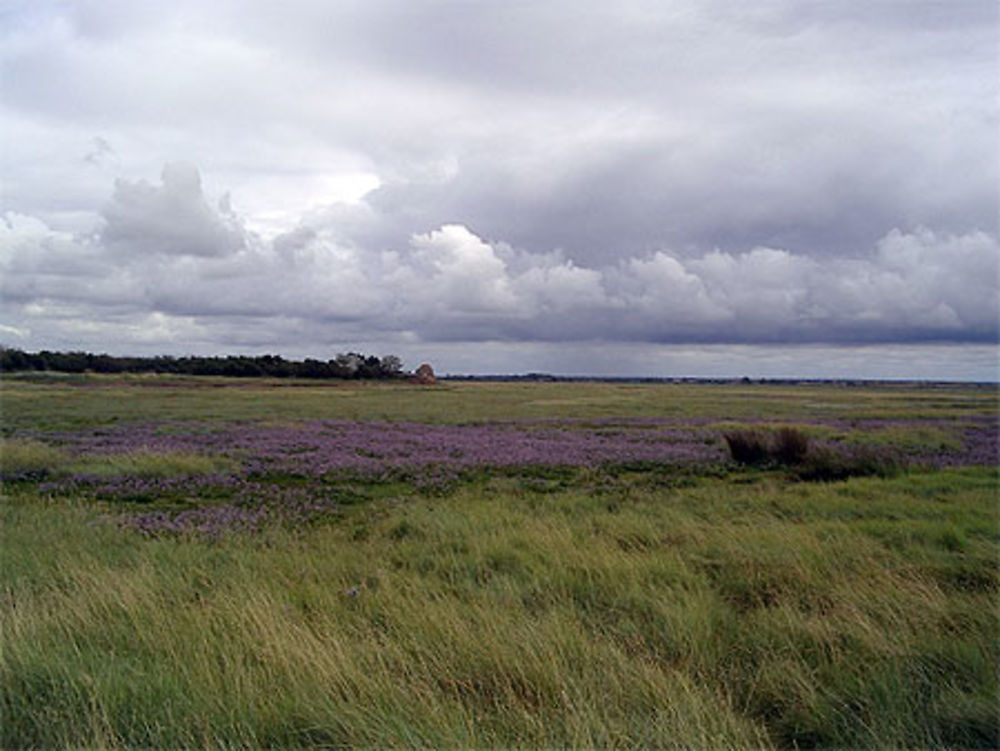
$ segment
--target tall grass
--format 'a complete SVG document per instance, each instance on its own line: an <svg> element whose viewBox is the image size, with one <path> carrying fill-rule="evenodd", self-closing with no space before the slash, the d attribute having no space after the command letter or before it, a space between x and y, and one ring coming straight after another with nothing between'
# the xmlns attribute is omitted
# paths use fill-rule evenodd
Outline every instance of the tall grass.
<svg viewBox="0 0 1000 751"><path fill-rule="evenodd" d="M804 486L764 472L741 484L709 476L670 488L639 472L594 477L583 473L553 490L513 476L480 476L441 496L399 495L357 506L328 525L207 541L194 537L143 539L103 521L94 508L19 494L2 505L3 649L0 655L0 747L107 747L433 746L437 747L586 746L699 748L995 746L998 653L995 472L971 469Z"/></svg>

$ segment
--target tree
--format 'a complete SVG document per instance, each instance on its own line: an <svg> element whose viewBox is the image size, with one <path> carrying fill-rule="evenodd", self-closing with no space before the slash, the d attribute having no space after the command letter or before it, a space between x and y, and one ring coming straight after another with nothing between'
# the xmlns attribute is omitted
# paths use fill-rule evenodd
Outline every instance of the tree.
<svg viewBox="0 0 1000 751"><path fill-rule="evenodd" d="M392 377L400 375L403 369L403 362L398 356L390 354L382 357L380 370L382 375Z"/></svg>
<svg viewBox="0 0 1000 751"><path fill-rule="evenodd" d="M336 356L335 361L337 366L345 375L345 377L353 377L361 366L364 361L362 356L355 353L341 353Z"/></svg>

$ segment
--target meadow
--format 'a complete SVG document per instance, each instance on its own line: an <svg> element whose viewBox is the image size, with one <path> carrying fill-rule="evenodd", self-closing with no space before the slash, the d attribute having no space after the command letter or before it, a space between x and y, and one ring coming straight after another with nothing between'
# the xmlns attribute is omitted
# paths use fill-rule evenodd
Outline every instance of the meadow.
<svg viewBox="0 0 1000 751"><path fill-rule="evenodd" d="M2 378L0 547L0 748L524 747L735 748L996 748L1000 662L997 390L978 386L547 383L442 382L436 388L387 383L35 374ZM735 462L726 436L750 434L770 440L785 428L809 443L806 457Z"/></svg>

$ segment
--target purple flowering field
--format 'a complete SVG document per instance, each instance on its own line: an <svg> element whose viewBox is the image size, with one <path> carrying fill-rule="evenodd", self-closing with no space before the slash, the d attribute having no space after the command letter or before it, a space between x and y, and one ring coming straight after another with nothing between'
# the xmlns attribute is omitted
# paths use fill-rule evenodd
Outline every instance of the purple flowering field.
<svg viewBox="0 0 1000 751"><path fill-rule="evenodd" d="M193 422L149 422L73 431L34 431L32 437L84 461L139 452L152 455L188 454L224 458L231 468L224 471L159 475L155 473L94 474L85 469L42 483L40 490L51 493L79 492L104 500L131 501L151 509L130 511L121 516L124 525L149 534L190 531L213 534L234 530L253 531L270 522L306 523L364 497L351 489L359 483L406 481L416 490L441 489L471 470L551 467L594 468L638 463L680 466L724 464L729 457L718 425L705 418L661 419L633 419L513 421L457 425L322 420L288 423L254 421L209 425ZM991 419L973 418L957 422L882 420L846 423L831 420L809 426L843 437L935 428L950 439L931 450L921 445L891 449L906 463L939 467L996 463L998 430Z"/></svg>

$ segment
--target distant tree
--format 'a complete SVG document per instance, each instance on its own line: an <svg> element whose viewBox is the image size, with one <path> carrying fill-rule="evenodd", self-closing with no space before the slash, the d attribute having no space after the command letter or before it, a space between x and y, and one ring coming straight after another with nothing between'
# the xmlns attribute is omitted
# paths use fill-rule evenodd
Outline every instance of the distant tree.
<svg viewBox="0 0 1000 751"><path fill-rule="evenodd" d="M376 379L395 378L402 374L402 361L396 355L387 355L382 358L351 352L337 355L335 359L325 362L313 359L301 361L287 360L278 355L244 356L239 355L203 357L191 356L121 357L83 352L56 352L45 350L35 353L0 346L0 373L31 370L42 371L117 373L168 373L194 375L240 377L284 377Z"/></svg>
<svg viewBox="0 0 1000 751"><path fill-rule="evenodd" d="M379 358L374 356L369 356L363 358L355 377L366 379L381 377L381 362Z"/></svg>
<svg viewBox="0 0 1000 751"><path fill-rule="evenodd" d="M341 353L336 356L335 361L339 369L345 374L344 377L353 378L360 368L364 361L362 356L356 353Z"/></svg>
<svg viewBox="0 0 1000 751"><path fill-rule="evenodd" d="M397 355L386 355L381 358L381 374L388 377L393 377L401 375L403 368L403 362Z"/></svg>
<svg viewBox="0 0 1000 751"><path fill-rule="evenodd" d="M22 351L18 349L8 348L4 347L0 352L0 372L8 372L32 369L29 357Z"/></svg>
<svg viewBox="0 0 1000 751"><path fill-rule="evenodd" d="M292 364L285 360L279 355L272 355L268 354L257 358L263 373L269 376L276 377L288 377L294 375Z"/></svg>
<svg viewBox="0 0 1000 751"><path fill-rule="evenodd" d="M298 376L306 378L328 378L332 376L333 372L328 363L313 359L307 358L301 364L297 371Z"/></svg>

